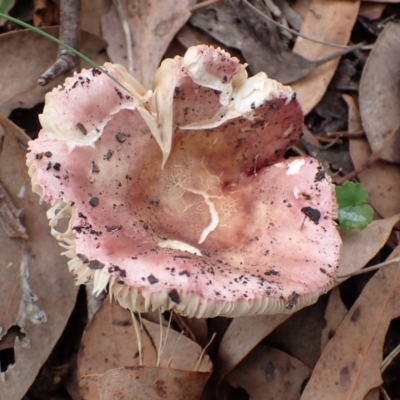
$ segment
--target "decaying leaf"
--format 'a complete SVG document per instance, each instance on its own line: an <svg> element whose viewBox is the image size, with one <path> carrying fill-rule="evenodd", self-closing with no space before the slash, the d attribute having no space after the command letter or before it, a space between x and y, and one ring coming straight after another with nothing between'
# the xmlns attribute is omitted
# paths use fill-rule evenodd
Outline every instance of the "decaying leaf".
<svg viewBox="0 0 400 400"><path fill-rule="evenodd" d="M337 328L347 313L347 309L341 299L340 293L340 289L337 287L330 291L328 304L326 308L324 317L325 325L322 331L321 338L321 352L325 347L329 341L334 335Z"/></svg>
<svg viewBox="0 0 400 400"><path fill-rule="evenodd" d="M9 195L3 186L0 181L0 224L9 237L16 238L27 239L28 235L26 234L26 230L20 220L20 212L23 210L18 210L13 203ZM0 125L0 130L4 130L3 129Z"/></svg>
<svg viewBox="0 0 400 400"><path fill-rule="evenodd" d="M102 33L101 28L101 19L109 10L112 4L112 0L89 0L81 1L81 10L80 14L81 22L81 28L88 32L101 36Z"/></svg>
<svg viewBox="0 0 400 400"><path fill-rule="evenodd" d="M203 30L226 46L240 50L248 63L250 71L254 74L264 70L269 77L286 84L296 81L307 75L317 67L328 61L319 57L315 60L309 60L301 55L291 51L286 43L280 40L276 26L267 21L259 15L243 1L231 0L223 2L219 2L195 13L190 20L193 25ZM258 1L257 5L261 11L268 15L269 11L263 3Z"/></svg>
<svg viewBox="0 0 400 400"><path fill-rule="evenodd" d="M96 383L98 387L100 395L100 400L144 400L153 399L176 400L197 400L201 397L203 388L209 377L210 371L192 371L161 367L134 366L110 370L102 375L90 375L83 377Z"/></svg>
<svg viewBox="0 0 400 400"><path fill-rule="evenodd" d="M388 327L392 319L400 316L400 265L397 263L392 266L383 268L373 276L338 328L335 335L326 346L302 395L301 400L320 400L322 392L325 400L363 399L370 389L379 386L382 382L380 367L382 360L383 345Z"/></svg>
<svg viewBox="0 0 400 400"><path fill-rule="evenodd" d="M400 122L400 116L399 112L400 104L400 67L398 61L400 57L400 24L393 22L389 22L379 36L369 57L363 71L360 83L360 92L359 96L361 119L371 148L375 153L385 144L385 148L380 155L381 159L392 162L400 163L400 131L387 145L385 141Z"/></svg>
<svg viewBox="0 0 400 400"><path fill-rule="evenodd" d="M224 336L220 344L215 369L215 374L218 381L220 381L250 353L260 342L263 339L291 316L283 313L275 315L270 315L243 317L233 319Z"/></svg>
<svg viewBox="0 0 400 400"><path fill-rule="evenodd" d="M284 352L268 346L263 345L259 345L232 371L227 375L226 379L232 386L242 388L246 390L250 396L250 400L271 399L299 400L301 391L303 383L311 374L311 369L295 358Z"/></svg>
<svg viewBox="0 0 400 400"><path fill-rule="evenodd" d="M82 348L79 354L78 363L78 377L89 374L103 374L113 368L139 366L140 362L138 343L130 312L124 309L114 302L105 301L86 329L82 341ZM170 367L176 370L182 370L195 373L195 367L201 353L201 347L186 337L171 329L168 330L168 335L166 340L167 327L162 326L163 340L167 341L163 347L159 367L166 367L171 357ZM143 329L141 333L143 356L143 365L147 366L150 372L157 363L157 353L160 340L160 325L143 319ZM80 391L83 398L93 400L98 398L96 385L93 380L85 379L80 381ZM210 374L212 366L209 358L206 354L197 371ZM122 375L129 372L121 372ZM199 378L201 383L205 383Z"/></svg>
<svg viewBox="0 0 400 400"><path fill-rule="evenodd" d="M352 29L357 17L360 4L360 1L345 2L338 0L333 0L328 2L324 0L313 0L310 5L306 14L300 33L304 35L328 42L343 45L348 43ZM319 67L305 77L291 85L293 89L297 94L305 114L308 114L318 103L322 98L336 70L340 59L335 59ZM310 60L314 60L329 56L337 51L337 48L322 44L310 41L298 36L293 51Z"/></svg>
<svg viewBox="0 0 400 400"><path fill-rule="evenodd" d="M62 332L74 305L77 289L68 275L65 259L61 256L59 246L54 243L48 230L45 206L38 206L37 196L31 192L30 179L26 172L25 161L28 137L5 117L0 116L0 126L5 131L0 150L0 180L16 208L22 210L21 219L29 238L25 240L10 237L4 230L0 228L0 271L2 278L0 282L0 349L9 349L14 354L15 363L8 366L1 365L2 370L7 369L0 381L1 399L21 399L34 380L39 370L48 357Z"/></svg>
<svg viewBox="0 0 400 400"><path fill-rule="evenodd" d="M363 230L340 230L341 237L343 242L339 267L338 276L350 274L363 268L378 252L385 244L388 239L391 232L396 223L400 220L400 215L398 214L386 219L374 221Z"/></svg>
<svg viewBox="0 0 400 400"><path fill-rule="evenodd" d="M0 35L0 54L8 54L2 60L0 64L0 112L8 116L13 109L18 108L30 108L39 103L44 101L44 95L54 87L60 84L65 80L65 76L56 79L48 85L44 87L37 84L37 79L54 61L56 57L58 45L30 30L21 30ZM82 31L81 34L81 45L80 50L91 59L99 64L103 64L107 59L103 51L107 44L103 39L95 35ZM58 35L58 27L45 27L44 31L54 36ZM23 65L25 68L16 68L17 65ZM88 67L88 63L82 62L82 65Z"/></svg>
<svg viewBox="0 0 400 400"><path fill-rule="evenodd" d="M171 1L126 0L121 2L123 7L123 12L130 29L133 45L133 71L129 72L147 89L151 88L154 74L163 56L174 36L190 17L190 7L194 2L193 0ZM102 26L103 36L109 44L107 51L112 62L120 64L129 69L125 36L116 10L113 6L108 13L102 19Z"/></svg>

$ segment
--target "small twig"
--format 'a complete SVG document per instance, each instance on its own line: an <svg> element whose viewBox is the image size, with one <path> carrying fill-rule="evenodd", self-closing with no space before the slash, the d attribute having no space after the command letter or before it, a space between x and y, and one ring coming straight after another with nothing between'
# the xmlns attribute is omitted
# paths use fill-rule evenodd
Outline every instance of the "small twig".
<svg viewBox="0 0 400 400"><path fill-rule="evenodd" d="M396 348L391 351L391 352L383 361L380 368L380 372L383 373L387 368L396 356L400 354L400 343Z"/></svg>
<svg viewBox="0 0 400 400"><path fill-rule="evenodd" d="M209 6L217 3L222 0L206 0L199 3L198 3L190 8L189 11L192 13L199 10Z"/></svg>
<svg viewBox="0 0 400 400"><path fill-rule="evenodd" d="M341 141L339 137L337 137L335 138L328 143L327 145L323 146L322 150L326 150L336 145L337 144L341 144L342 141ZM328 139L327 137L326 139Z"/></svg>
<svg viewBox="0 0 400 400"><path fill-rule="evenodd" d="M183 334L183 330L182 330L179 335L177 340L174 346L173 350L169 359L166 367L169 368L171 364L173 356L174 355L179 342Z"/></svg>
<svg viewBox="0 0 400 400"><path fill-rule="evenodd" d="M332 131L327 133L327 136L330 137L349 138L360 138L365 136L365 132L363 130L361 131L352 132L344 131Z"/></svg>
<svg viewBox="0 0 400 400"><path fill-rule="evenodd" d="M134 71L133 47L132 36L129 24L126 13L120 0L114 0L114 4L118 14L120 20L124 34L126 43L128 63L128 70L131 75L133 75Z"/></svg>
<svg viewBox="0 0 400 400"><path fill-rule="evenodd" d="M64 0L60 2L60 32L59 36L61 41L76 49L79 37L80 13L80 0ZM57 59L54 64L41 75L38 79L38 83L42 86L46 85L60 75L69 71L77 66L77 58L74 52L62 46L59 46L58 55Z"/></svg>
<svg viewBox="0 0 400 400"><path fill-rule="evenodd" d="M198 361L194 369L194 371L197 371L200 366L203 359L205 353L207 349L211 344L213 341L216 335L216 333L214 332L210 340L206 346L204 348L201 353Z"/></svg>
<svg viewBox="0 0 400 400"><path fill-rule="evenodd" d="M358 168L344 176L339 178L335 180L335 183L339 185L346 181L354 178L372 165L372 164L380 159L380 155L382 152L392 140L400 129L400 122L392 131L388 137L385 140L381 146L377 151L372 153L368 160L364 163Z"/></svg>
<svg viewBox="0 0 400 400"><path fill-rule="evenodd" d="M294 34L295 35L314 42L325 45L349 50L359 48L365 45L361 44L357 45L353 47L353 46L342 45L324 41L313 38L310 37L302 34L276 21L263 13L259 10L247 0L244 0L244 3L253 10L259 15L270 22ZM338 57L338 55L335 56Z"/></svg>
<svg viewBox="0 0 400 400"><path fill-rule="evenodd" d="M400 261L400 257L397 257L390 260L388 260L379 264L356 271L349 274L338 276L335 278L339 279L343 279L359 275L373 271L377 270L384 267L389 266Z"/></svg>

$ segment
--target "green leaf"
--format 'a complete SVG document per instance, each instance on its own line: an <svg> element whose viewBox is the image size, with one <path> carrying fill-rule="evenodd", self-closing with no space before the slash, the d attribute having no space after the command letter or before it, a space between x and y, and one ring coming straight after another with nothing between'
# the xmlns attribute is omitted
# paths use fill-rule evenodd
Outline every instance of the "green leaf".
<svg viewBox="0 0 400 400"><path fill-rule="evenodd" d="M374 211L372 207L364 203L368 200L368 194L365 188L361 184L347 181L340 186L336 186L336 198L339 208L339 222L341 227L345 229L364 229L373 220Z"/></svg>
<svg viewBox="0 0 400 400"><path fill-rule="evenodd" d="M371 223L373 219L374 211L370 205L365 204L363 205L359 205L341 208L339 208L339 220L340 226L346 229L363 229Z"/></svg>
<svg viewBox="0 0 400 400"><path fill-rule="evenodd" d="M336 186L336 197L339 207L339 208L352 206L365 204L368 199L368 194L365 188L360 184L349 181L345 181L341 186Z"/></svg>

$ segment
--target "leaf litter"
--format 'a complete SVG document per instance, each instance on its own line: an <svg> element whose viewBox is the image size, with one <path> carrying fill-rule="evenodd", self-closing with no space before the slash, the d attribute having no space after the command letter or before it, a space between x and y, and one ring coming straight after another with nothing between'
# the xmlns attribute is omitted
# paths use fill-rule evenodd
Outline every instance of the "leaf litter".
<svg viewBox="0 0 400 400"><path fill-rule="evenodd" d="M398 23L385 20L399 16L395 8L388 3L375 4L352 2L326 2L321 0L275 1L235 1L205 2L205 6L186 0L165 3L162 8L137 0L114 2L121 7L118 13L109 0L97 0L96 4L83 0L81 12L82 29L90 31L93 35L82 34L81 50L101 65L108 57L130 66L126 43L130 35L132 46L131 60L137 78L149 89L154 71L166 53L171 55L195 44L204 43L222 47L249 63L251 73L262 70L292 84L307 115L303 145L294 147L293 152L310 153L320 159L335 181L345 178L351 170L341 153L351 158L354 168L351 179L360 181L369 195L367 202L375 211L375 220L363 230L340 230L343 245L336 287L314 305L295 314L195 321L173 316L160 366L157 366L160 326L155 312L155 324L142 318L142 367L131 314L106 300L86 329L78 356L78 367L71 365L79 383L67 388L75 400L79 384L80 395L86 399L132 398L130 393L142 392L142 398L200 398L204 387L203 398L214 400L216 390L229 400L245 390L251 398L330 399L395 399L400 380L388 369L382 377L380 367L384 356L400 342L400 332L389 350L386 338L392 320L399 319L399 266L395 263L373 274L350 278L352 274L371 264L385 261L389 253L398 245L400 236L396 227L400 219L399 199L400 193L397 139L386 141L398 122L398 81L397 59ZM1 326L0 353L1 390L10 400L22 398L52 350L72 311L76 293L59 249L48 233L45 210L31 193L24 166L26 136L2 116L0 138L0 183L4 189L0 193L0 208L8 223L1 228L0 249L4 279L0 283ZM42 102L45 94L62 79L45 88L35 86L36 79L54 60L57 46L27 31L0 32L0 52L8 55L0 66L0 110L25 128L27 120L15 116L15 110L33 107ZM339 58L318 64L341 50L326 43L349 46L362 41L375 45L370 53L367 48L345 56L339 66ZM58 19L49 3L39 2L43 10L39 24ZM198 372L194 369L202 351L209 343L215 330L218 334L210 345ZM287 30L284 26L325 43L316 43ZM170 319L167 315L162 317L164 339ZM331 130L341 130L339 139L326 135ZM349 296L349 283L359 289ZM166 367L173 352L171 366ZM4 372L6 359L11 360Z"/></svg>

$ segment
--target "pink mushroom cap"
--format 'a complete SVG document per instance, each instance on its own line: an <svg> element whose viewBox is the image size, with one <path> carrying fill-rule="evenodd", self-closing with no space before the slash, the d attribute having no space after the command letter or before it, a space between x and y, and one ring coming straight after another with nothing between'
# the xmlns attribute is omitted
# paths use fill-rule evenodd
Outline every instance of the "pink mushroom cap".
<svg viewBox="0 0 400 400"><path fill-rule="evenodd" d="M30 142L27 161L34 191L51 205L48 215L52 233L66 249L70 269L79 284L93 280L96 294L107 289L122 306L138 312L158 309L169 310L192 317L236 316L293 312L314 302L332 286L339 259L341 241L335 225L336 205L333 186L316 159L309 157L284 158L286 150L300 139L303 114L292 90L261 73L249 78L242 64L223 50L205 46L188 48L184 57L164 60L155 76L153 90L146 91L121 65L105 64L104 69L123 85L124 89L98 69L84 70L47 95L45 108L40 120L43 128L36 140ZM62 229L59 223L65 218L69 227Z"/></svg>

